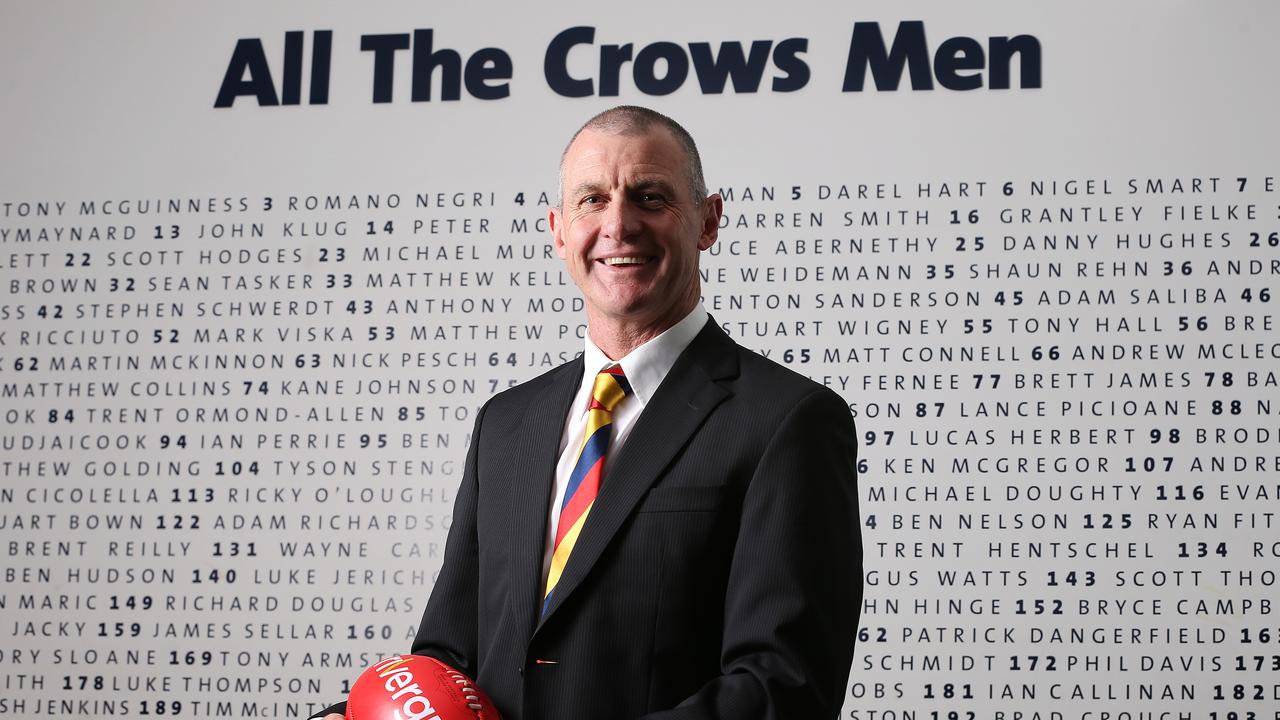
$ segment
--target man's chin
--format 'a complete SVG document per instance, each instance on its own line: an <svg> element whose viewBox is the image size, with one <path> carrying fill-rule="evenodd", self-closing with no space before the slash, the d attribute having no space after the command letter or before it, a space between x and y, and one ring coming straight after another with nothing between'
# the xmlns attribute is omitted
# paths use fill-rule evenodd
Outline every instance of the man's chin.
<svg viewBox="0 0 1280 720"><path fill-rule="evenodd" d="M601 301L595 304L597 308L610 317L627 318L632 318L655 314L654 308L662 303L648 286L641 287L627 286L613 286L596 295Z"/></svg>

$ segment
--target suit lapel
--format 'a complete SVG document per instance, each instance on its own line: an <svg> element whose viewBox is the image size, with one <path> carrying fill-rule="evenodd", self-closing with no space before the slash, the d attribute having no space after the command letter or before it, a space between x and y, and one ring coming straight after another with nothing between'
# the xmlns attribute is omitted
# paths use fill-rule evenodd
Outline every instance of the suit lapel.
<svg viewBox="0 0 1280 720"><path fill-rule="evenodd" d="M545 614L539 624L539 628L550 618L588 574L604 550L639 502L681 448L685 446L706 417L730 392L713 380L734 375L737 370L736 346L711 318L677 360L639 418L611 466Z"/></svg>
<svg viewBox="0 0 1280 720"><path fill-rule="evenodd" d="M546 538L548 516L560 442L570 404L581 382L584 363L580 357L564 365L528 407L521 423L515 451L507 460L519 465L513 469L515 488L512 494L513 567L515 576L512 580L511 609L518 617L525 617L524 631L532 633L542 602L541 572Z"/></svg>

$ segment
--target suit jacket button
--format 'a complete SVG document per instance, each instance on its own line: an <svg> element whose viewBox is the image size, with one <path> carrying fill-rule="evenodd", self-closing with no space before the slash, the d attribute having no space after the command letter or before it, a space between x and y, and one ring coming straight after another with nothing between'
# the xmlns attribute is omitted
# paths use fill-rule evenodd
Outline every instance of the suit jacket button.
<svg viewBox="0 0 1280 720"><path fill-rule="evenodd" d="M524 667L520 665L517 669L517 673L521 676L523 676L524 672Z"/></svg>

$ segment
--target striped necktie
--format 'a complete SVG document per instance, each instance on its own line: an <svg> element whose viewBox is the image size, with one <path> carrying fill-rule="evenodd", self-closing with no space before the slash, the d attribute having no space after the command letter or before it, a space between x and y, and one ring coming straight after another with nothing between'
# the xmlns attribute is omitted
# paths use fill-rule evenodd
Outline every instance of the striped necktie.
<svg viewBox="0 0 1280 720"><path fill-rule="evenodd" d="M620 366L615 365L601 371L595 378L583 441L574 467L565 490L544 597L543 613L548 606L553 592L562 574L599 491L605 458L611 435L613 409L633 391Z"/></svg>

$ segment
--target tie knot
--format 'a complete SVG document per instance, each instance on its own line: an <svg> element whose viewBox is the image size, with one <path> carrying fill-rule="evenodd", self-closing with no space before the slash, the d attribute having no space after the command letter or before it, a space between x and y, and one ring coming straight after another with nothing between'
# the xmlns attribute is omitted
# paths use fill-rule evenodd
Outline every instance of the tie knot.
<svg viewBox="0 0 1280 720"><path fill-rule="evenodd" d="M601 371L595 378L592 394L594 402L607 411L611 413L621 400L633 391L620 366L612 366Z"/></svg>

